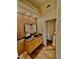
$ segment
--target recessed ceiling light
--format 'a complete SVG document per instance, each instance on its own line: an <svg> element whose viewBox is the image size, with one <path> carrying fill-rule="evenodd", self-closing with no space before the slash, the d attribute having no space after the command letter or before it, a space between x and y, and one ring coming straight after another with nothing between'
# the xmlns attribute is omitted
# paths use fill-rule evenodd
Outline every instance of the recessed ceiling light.
<svg viewBox="0 0 79 59"><path fill-rule="evenodd" d="M46 6L48 7L47 8L51 6L51 4L50 4Z"/></svg>

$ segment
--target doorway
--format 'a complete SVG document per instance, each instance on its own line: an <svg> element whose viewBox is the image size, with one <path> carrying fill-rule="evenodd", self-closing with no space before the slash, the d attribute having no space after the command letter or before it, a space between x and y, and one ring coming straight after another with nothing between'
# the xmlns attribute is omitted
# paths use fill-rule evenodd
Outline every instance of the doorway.
<svg viewBox="0 0 79 59"><path fill-rule="evenodd" d="M52 45L53 39L53 35L55 34L56 28L56 17L55 19L47 20L46 23L46 35L47 41L47 45Z"/></svg>

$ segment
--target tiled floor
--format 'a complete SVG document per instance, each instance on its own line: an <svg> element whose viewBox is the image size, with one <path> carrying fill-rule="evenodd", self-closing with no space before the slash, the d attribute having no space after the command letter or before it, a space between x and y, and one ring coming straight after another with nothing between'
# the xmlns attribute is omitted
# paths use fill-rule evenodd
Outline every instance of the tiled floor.
<svg viewBox="0 0 79 59"><path fill-rule="evenodd" d="M23 55L22 55L20 59L56 59L56 47L52 46L51 42L49 40L46 47L43 46L45 45L40 45L33 53L29 55L26 53Z"/></svg>
<svg viewBox="0 0 79 59"><path fill-rule="evenodd" d="M19 59L56 59L56 52L55 47L49 46L45 46L47 47L43 47L41 51L36 55L31 55L33 56L28 55L26 51L25 53L21 55Z"/></svg>
<svg viewBox="0 0 79 59"><path fill-rule="evenodd" d="M41 52L34 58L37 59L56 59L56 52L55 47L49 46L45 47L41 50Z"/></svg>
<svg viewBox="0 0 79 59"><path fill-rule="evenodd" d="M33 59L38 55L44 46L44 45L41 44L37 49L30 54L30 57Z"/></svg>
<svg viewBox="0 0 79 59"><path fill-rule="evenodd" d="M30 54L30 56L32 59L36 59L35 58L40 52L44 46L42 43L37 49ZM47 46L52 46L52 41L48 40L47 42Z"/></svg>
<svg viewBox="0 0 79 59"><path fill-rule="evenodd" d="M33 59L26 53L28 52L25 52L19 56L19 59Z"/></svg>

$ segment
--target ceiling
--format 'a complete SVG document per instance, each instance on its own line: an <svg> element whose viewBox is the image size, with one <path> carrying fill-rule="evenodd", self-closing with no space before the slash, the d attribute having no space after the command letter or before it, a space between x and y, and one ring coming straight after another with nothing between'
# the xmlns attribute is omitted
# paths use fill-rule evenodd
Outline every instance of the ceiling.
<svg viewBox="0 0 79 59"><path fill-rule="evenodd" d="M26 0L28 1L39 9L40 9L41 5L48 1L51 1L49 0Z"/></svg>
<svg viewBox="0 0 79 59"><path fill-rule="evenodd" d="M26 4L28 1L30 3L40 10L42 5L46 4L45 3L49 4L49 2L53 2L55 0L19 0Z"/></svg>
<svg viewBox="0 0 79 59"><path fill-rule="evenodd" d="M57 6L56 2L57 4L57 0L18 0L20 1L26 5L30 6L32 9L33 6L40 11L38 13L41 15L45 14L51 12L49 13L54 13L56 9L56 4ZM27 4L30 3L32 5ZM33 9L35 10L34 7ZM54 11L51 11L52 10Z"/></svg>

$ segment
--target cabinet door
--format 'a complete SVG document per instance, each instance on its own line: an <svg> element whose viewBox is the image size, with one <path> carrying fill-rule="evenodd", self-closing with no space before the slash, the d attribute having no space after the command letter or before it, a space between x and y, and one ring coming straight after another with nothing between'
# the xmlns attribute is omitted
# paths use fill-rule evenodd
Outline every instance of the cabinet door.
<svg viewBox="0 0 79 59"><path fill-rule="evenodd" d="M19 40L17 41L17 45L18 55L20 55L25 52L24 41L24 39Z"/></svg>
<svg viewBox="0 0 79 59"><path fill-rule="evenodd" d="M34 51L34 46L35 46L33 42L35 41L31 41L29 42L25 41L25 48L29 54L32 53L33 49Z"/></svg>

